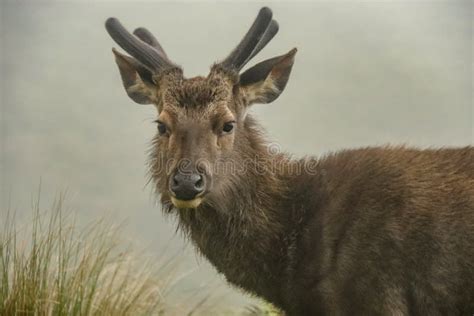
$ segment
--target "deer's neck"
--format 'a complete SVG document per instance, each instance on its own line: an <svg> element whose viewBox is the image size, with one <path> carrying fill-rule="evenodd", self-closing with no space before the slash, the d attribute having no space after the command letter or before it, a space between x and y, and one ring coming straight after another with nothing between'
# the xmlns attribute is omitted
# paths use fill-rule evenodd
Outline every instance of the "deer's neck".
<svg viewBox="0 0 474 316"><path fill-rule="evenodd" d="M264 297L275 303L280 302L281 288L291 260L288 256L293 242L295 226L301 216L290 202L289 196L294 196L292 189L295 174L299 171L293 169L299 167L299 163L291 160L285 155L273 152L258 131L259 127L252 120L246 129L244 149L247 166L234 176L235 185L227 189L225 197L218 205L205 206L195 211L183 210L179 211L180 223L203 255L231 282L247 290Z"/></svg>

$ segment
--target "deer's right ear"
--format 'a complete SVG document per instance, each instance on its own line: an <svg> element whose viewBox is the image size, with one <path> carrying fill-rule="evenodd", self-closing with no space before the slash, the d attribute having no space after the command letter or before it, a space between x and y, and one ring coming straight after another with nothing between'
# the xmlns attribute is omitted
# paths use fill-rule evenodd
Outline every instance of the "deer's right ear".
<svg viewBox="0 0 474 316"><path fill-rule="evenodd" d="M123 85L129 97L138 104L149 104L156 103L157 99L156 92L157 92L157 88L153 81L152 76L153 74L146 68L133 58L120 53L116 50L112 49L115 56L115 60L119 69Z"/></svg>

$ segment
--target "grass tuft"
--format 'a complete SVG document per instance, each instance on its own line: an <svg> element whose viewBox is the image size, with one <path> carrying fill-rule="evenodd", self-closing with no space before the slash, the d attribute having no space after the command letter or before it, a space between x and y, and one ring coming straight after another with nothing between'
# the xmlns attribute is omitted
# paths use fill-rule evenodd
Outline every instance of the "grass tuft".
<svg viewBox="0 0 474 316"><path fill-rule="evenodd" d="M31 225L17 227L14 214L9 211L4 215L0 235L0 315L16 315L20 314L47 315L160 315L165 311L163 292L165 285L160 282L150 262L136 257L133 252L122 248L118 241L118 230L102 221L97 221L79 230L73 217L63 211L64 196L60 196L49 211L40 212L39 201L35 203Z"/></svg>

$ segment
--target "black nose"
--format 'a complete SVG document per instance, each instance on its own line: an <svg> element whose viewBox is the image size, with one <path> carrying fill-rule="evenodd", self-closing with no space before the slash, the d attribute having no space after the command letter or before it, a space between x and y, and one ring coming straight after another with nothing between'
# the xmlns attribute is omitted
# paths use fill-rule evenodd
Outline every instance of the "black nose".
<svg viewBox="0 0 474 316"><path fill-rule="evenodd" d="M172 178L170 185L170 189L179 200L191 200L204 191L205 187L205 178L201 174L188 172L184 173L179 171L178 170Z"/></svg>

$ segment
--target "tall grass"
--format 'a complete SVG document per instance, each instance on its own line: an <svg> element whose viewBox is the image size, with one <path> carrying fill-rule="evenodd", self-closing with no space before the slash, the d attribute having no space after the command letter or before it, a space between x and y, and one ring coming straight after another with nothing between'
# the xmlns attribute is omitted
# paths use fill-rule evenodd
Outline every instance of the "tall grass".
<svg viewBox="0 0 474 316"><path fill-rule="evenodd" d="M99 221L79 229L73 217L63 211L63 195L54 204L50 211L40 212L39 202L35 203L31 224L18 228L14 216L10 211L2 215L3 222L0 233L0 315L17 315L21 314L44 315L159 315L165 313L164 291L167 285L158 276L152 265L142 258L137 258L133 252L122 247L118 242L118 229Z"/></svg>

